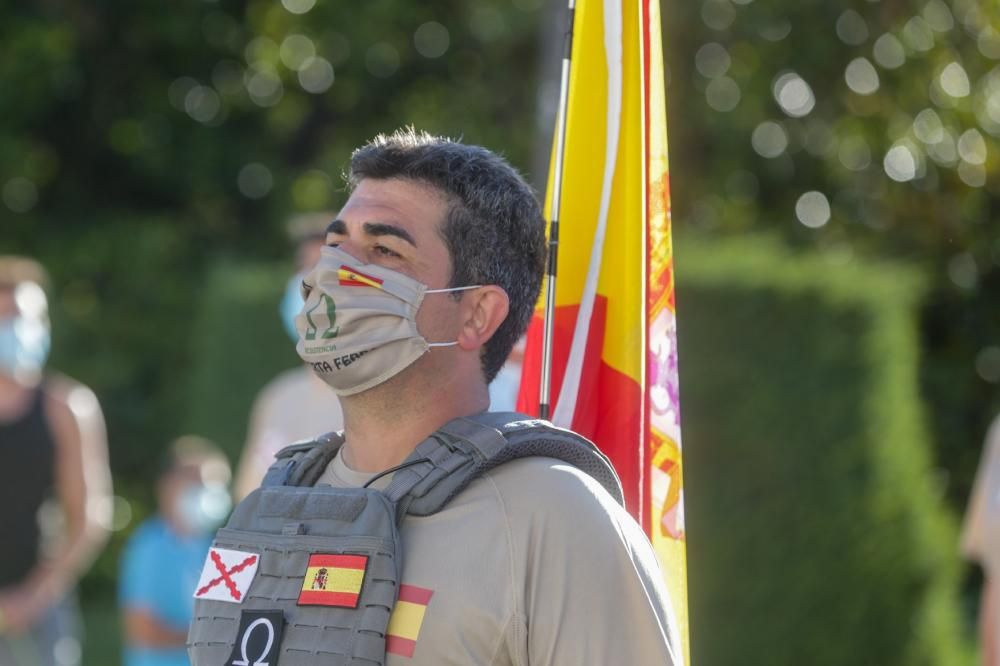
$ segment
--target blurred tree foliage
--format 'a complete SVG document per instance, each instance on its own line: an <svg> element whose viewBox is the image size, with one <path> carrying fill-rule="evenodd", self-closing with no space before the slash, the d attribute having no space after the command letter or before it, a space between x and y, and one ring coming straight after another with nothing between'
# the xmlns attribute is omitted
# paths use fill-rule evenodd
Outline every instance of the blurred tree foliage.
<svg viewBox="0 0 1000 666"><path fill-rule="evenodd" d="M867 256L905 260L927 271L934 285L923 314L923 383L932 414L940 465L952 473L948 496L958 509L964 506L989 418L1000 406L1000 229L1000 6L974 0L866 0L774 2L747 0L704 0L692 3L672 2L665 7L670 82L672 175L678 223L712 236L740 234L751 228L775 229L793 246L812 246L831 259L831 272Z"/></svg>
<svg viewBox="0 0 1000 666"><path fill-rule="evenodd" d="M160 3L111 1L96 3L46 0L0 7L0 37L5 56L0 63L0 250L39 256L53 273L57 305L54 365L90 383L102 397L110 425L113 460L120 479L148 480L149 450L157 450L180 428L184 380L190 372L190 325L207 269L224 256L282 258L290 254L281 224L293 212L337 207L343 197L340 175L352 149L376 133L409 124L495 147L523 166L531 158L539 0L407 3L378 0L363 3L315 2L311 0L179 0L166 11Z"/></svg>

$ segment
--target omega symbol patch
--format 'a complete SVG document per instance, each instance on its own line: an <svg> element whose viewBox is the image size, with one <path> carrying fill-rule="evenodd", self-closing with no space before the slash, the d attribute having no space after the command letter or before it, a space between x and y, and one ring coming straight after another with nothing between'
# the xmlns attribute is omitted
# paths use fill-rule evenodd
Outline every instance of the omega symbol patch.
<svg viewBox="0 0 1000 666"><path fill-rule="evenodd" d="M277 666L284 620L282 610L243 610L232 653L223 666Z"/></svg>

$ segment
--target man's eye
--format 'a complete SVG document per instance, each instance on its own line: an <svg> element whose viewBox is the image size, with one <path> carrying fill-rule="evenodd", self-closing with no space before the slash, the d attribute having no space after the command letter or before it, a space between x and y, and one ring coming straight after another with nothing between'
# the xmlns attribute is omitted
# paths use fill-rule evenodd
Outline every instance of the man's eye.
<svg viewBox="0 0 1000 666"><path fill-rule="evenodd" d="M401 255L382 245L374 245L374 251L378 254L388 257L392 257L396 258L401 257Z"/></svg>

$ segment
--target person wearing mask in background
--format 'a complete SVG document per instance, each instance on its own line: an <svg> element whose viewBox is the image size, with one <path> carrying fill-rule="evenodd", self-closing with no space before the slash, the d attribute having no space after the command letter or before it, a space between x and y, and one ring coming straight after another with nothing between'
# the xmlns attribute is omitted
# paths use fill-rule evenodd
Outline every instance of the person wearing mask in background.
<svg viewBox="0 0 1000 666"><path fill-rule="evenodd" d="M171 444L156 485L157 514L143 522L130 537L123 553L119 583L124 632L124 666L189 666L184 643L194 604L193 595L213 531L225 518L232 506L228 491L230 471L227 459L215 445L199 437L185 435Z"/></svg>
<svg viewBox="0 0 1000 666"><path fill-rule="evenodd" d="M1000 505L1000 415L992 422L985 440L980 462L966 514L961 537L961 549L964 556L982 566L983 578L979 616L979 631L983 666L1000 666L1000 598Z"/></svg>
<svg viewBox="0 0 1000 666"><path fill-rule="evenodd" d="M332 390L304 364L279 374L259 392L250 415L247 440L238 464L234 486L234 496L238 502L258 486L277 452L291 443L343 428L343 418L339 402ZM325 239L326 228L335 217L333 213L322 212L296 216L289 221L289 234L296 246L296 272L288 281L279 309L284 328L294 343L298 338L294 320L303 304L301 289L302 278L318 261Z"/></svg>
<svg viewBox="0 0 1000 666"><path fill-rule="evenodd" d="M44 371L50 344L45 272L37 262L26 258L0 256L0 520L3 536L0 546L0 663L4 666L66 666L80 664L81 646L73 587L105 543L111 521L111 487L104 420L97 398L88 388L68 378Z"/></svg>

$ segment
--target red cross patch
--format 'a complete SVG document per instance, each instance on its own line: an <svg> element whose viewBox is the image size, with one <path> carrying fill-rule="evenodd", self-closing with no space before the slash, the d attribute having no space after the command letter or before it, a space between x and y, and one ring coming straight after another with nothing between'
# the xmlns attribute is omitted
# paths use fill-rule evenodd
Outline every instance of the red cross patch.
<svg viewBox="0 0 1000 666"><path fill-rule="evenodd" d="M194 594L195 599L209 599L233 603L242 603L254 578L259 564L260 556L255 553L217 548L212 547L209 552Z"/></svg>

